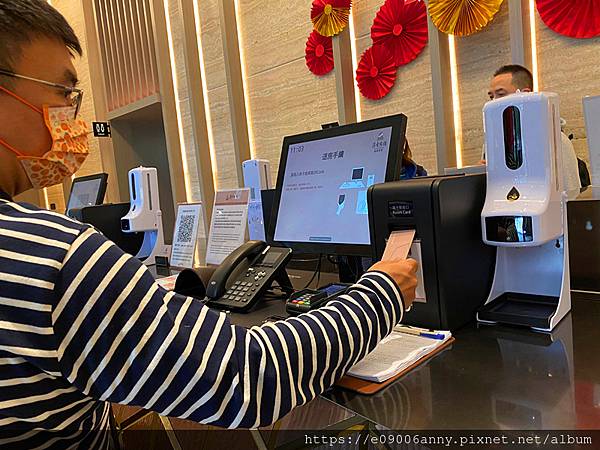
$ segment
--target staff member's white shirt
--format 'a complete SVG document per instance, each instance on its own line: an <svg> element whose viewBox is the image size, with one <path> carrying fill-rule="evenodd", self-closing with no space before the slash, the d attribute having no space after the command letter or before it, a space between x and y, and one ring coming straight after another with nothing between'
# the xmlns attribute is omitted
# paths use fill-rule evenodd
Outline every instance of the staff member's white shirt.
<svg viewBox="0 0 600 450"><path fill-rule="evenodd" d="M573 192L578 192L581 188L581 181L579 175L579 167L577 157L572 143L568 137L563 133L561 131L563 172L563 184L564 188L568 193Z"/></svg>

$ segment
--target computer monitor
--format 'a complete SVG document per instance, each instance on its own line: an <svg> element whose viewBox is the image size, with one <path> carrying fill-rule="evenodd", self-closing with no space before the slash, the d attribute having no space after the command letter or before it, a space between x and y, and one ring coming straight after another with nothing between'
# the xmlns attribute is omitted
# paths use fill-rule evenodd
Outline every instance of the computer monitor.
<svg viewBox="0 0 600 450"><path fill-rule="evenodd" d="M372 255L368 216L367 191L371 185L399 179L407 120L402 114L284 138L271 223L274 243L292 248L295 252L357 256L368 256Z"/></svg>
<svg viewBox="0 0 600 450"><path fill-rule="evenodd" d="M103 203L107 185L108 174L103 173L88 176L75 178L72 183L71 191L67 205L67 215L71 216L71 210L80 209L89 206L99 205Z"/></svg>

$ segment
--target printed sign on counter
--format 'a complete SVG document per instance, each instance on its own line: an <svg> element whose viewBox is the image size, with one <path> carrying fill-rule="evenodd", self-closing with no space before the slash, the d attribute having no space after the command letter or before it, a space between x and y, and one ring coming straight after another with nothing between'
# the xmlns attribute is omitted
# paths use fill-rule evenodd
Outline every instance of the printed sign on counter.
<svg viewBox="0 0 600 450"><path fill-rule="evenodd" d="M202 216L202 203L194 203L192 204L182 204L178 205L176 224L173 239L170 264L175 267L186 268L194 268L194 258L196 251L198 240L202 238L200 234L200 224Z"/></svg>
<svg viewBox="0 0 600 450"><path fill-rule="evenodd" d="M250 196L250 189L244 188L245 189L227 190L216 192L211 224L206 259L207 264L219 265L229 254L240 246L245 242L246 232L248 221L248 207Z"/></svg>

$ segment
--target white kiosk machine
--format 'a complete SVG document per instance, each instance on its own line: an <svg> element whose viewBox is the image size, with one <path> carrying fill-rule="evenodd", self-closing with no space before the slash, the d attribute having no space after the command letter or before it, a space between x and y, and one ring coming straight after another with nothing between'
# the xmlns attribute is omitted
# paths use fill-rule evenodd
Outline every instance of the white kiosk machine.
<svg viewBox="0 0 600 450"><path fill-rule="evenodd" d="M156 256L168 256L169 252L164 242L162 215L160 206L157 169L153 168L138 167L129 171L130 207L129 213L121 219L121 228L124 233L144 232L143 243L136 257L146 265L154 265Z"/></svg>
<svg viewBox="0 0 600 450"><path fill-rule="evenodd" d="M494 281L487 303L478 313L478 321L526 326L541 331L551 331L571 309L566 211L566 196L563 189L559 104L558 95L550 93L523 93L490 102L484 108L484 115L487 152L487 194L482 216L483 238L486 244L498 247Z"/></svg>

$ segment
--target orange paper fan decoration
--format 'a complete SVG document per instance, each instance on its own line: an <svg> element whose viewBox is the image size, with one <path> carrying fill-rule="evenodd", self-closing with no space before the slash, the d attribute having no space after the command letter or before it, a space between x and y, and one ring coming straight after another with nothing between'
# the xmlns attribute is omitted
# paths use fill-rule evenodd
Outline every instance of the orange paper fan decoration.
<svg viewBox="0 0 600 450"><path fill-rule="evenodd" d="M395 83L397 72L393 55L384 45L376 44L364 52L358 65L356 78L360 92L365 97L374 100L378 100L386 96L391 90Z"/></svg>
<svg viewBox="0 0 600 450"><path fill-rule="evenodd" d="M332 42L332 38L322 36L314 30L307 39L305 54L306 63L311 72L319 76L325 75L333 70L334 66L334 62Z"/></svg>
<svg viewBox="0 0 600 450"><path fill-rule="evenodd" d="M387 0L377 14L371 29L371 36L374 43L379 43L386 46L394 55L395 63L397 67L404 65L412 61L422 52L428 41L427 9L423 0Z"/></svg>
<svg viewBox="0 0 600 450"><path fill-rule="evenodd" d="M314 0L312 4L311 14L311 18L315 30L323 36L330 37L338 34L348 26L351 4L351 0Z"/></svg>
<svg viewBox="0 0 600 450"><path fill-rule="evenodd" d="M459 36L467 36L476 33L488 25L500 8L503 0L430 0L429 5L429 11L432 21L437 28L444 33Z"/></svg>
<svg viewBox="0 0 600 450"><path fill-rule="evenodd" d="M536 0L537 9L543 22L552 30L562 35L574 38L592 38L600 35L600 3L596 0Z"/></svg>

